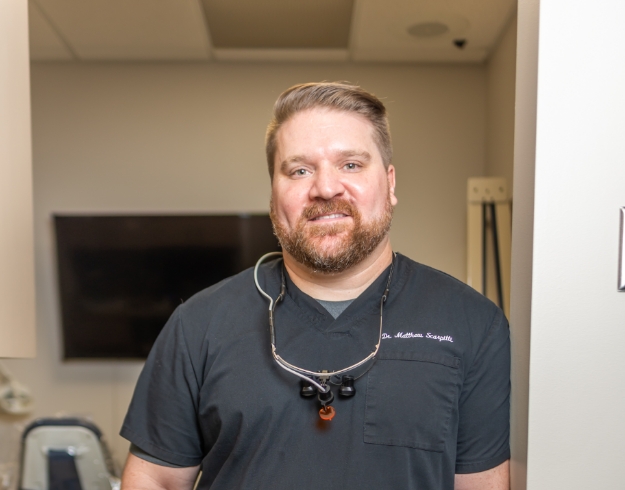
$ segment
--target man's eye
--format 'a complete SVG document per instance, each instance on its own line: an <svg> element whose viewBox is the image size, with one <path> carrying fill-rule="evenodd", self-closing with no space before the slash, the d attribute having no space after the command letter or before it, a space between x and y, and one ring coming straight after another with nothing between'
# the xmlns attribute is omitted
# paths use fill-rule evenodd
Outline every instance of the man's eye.
<svg viewBox="0 0 625 490"><path fill-rule="evenodd" d="M346 164L345 167L346 168L350 170L354 170L358 168L358 166L357 164L353 162L350 162Z"/></svg>
<svg viewBox="0 0 625 490"><path fill-rule="evenodd" d="M302 168L295 170L293 174L297 176L303 176L307 174L307 170Z"/></svg>

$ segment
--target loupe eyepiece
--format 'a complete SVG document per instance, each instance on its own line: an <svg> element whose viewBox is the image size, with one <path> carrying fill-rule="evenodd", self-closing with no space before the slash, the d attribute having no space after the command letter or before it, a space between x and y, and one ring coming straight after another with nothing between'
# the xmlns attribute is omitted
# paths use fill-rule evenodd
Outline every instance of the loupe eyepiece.
<svg viewBox="0 0 625 490"><path fill-rule="evenodd" d="M311 383L301 378L300 383L300 395L303 397L308 398L314 396L317 392L317 388Z"/></svg>
<svg viewBox="0 0 625 490"><path fill-rule="evenodd" d="M349 375L342 375L342 383L339 389L339 395L346 398L351 397L355 395L354 377Z"/></svg>

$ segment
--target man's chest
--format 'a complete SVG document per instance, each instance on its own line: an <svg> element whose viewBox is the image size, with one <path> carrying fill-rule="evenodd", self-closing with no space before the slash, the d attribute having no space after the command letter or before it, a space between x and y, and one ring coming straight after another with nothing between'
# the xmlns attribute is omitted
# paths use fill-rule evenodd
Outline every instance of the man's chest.
<svg viewBox="0 0 625 490"><path fill-rule="evenodd" d="M356 396L344 399L339 396L337 386L332 386L336 416L323 430L327 435L344 431L361 434L360 439L364 443L388 445L443 451L457 424L458 402L463 376L463 351L453 326L420 321L416 316L412 324L389 313L380 339L378 318L371 315L322 329L313 323L306 323L286 310L276 321L277 353L289 363L311 371L338 370L362 360L374 350L378 341L381 345L376 358L354 371ZM219 435L215 430L233 431L228 437L242 437L242 431L265 427L272 432L284 420L297 427L318 430L320 405L316 396L306 398L300 397L300 379L280 367L272 358L268 328L259 328L240 335L232 335L212 346L200 395L199 413L210 447Z"/></svg>

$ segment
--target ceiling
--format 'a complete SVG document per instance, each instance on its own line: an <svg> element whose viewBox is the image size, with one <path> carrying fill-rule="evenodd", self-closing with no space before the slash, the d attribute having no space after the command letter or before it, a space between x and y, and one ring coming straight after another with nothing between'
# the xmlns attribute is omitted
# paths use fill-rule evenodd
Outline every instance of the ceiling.
<svg viewBox="0 0 625 490"><path fill-rule="evenodd" d="M339 61L372 62L480 62L485 60L516 9L516 0L194 0L29 0L30 47L32 60L101 61Z"/></svg>

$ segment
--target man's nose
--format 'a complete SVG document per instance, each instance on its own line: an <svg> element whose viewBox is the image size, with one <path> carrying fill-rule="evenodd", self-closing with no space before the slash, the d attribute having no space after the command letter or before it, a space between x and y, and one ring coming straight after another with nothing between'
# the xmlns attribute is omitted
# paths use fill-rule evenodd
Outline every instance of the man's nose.
<svg viewBox="0 0 625 490"><path fill-rule="evenodd" d="M315 172L313 184L310 190L310 199L319 199L330 200L338 196L340 196L346 191L338 173L333 169L326 169L322 168Z"/></svg>

